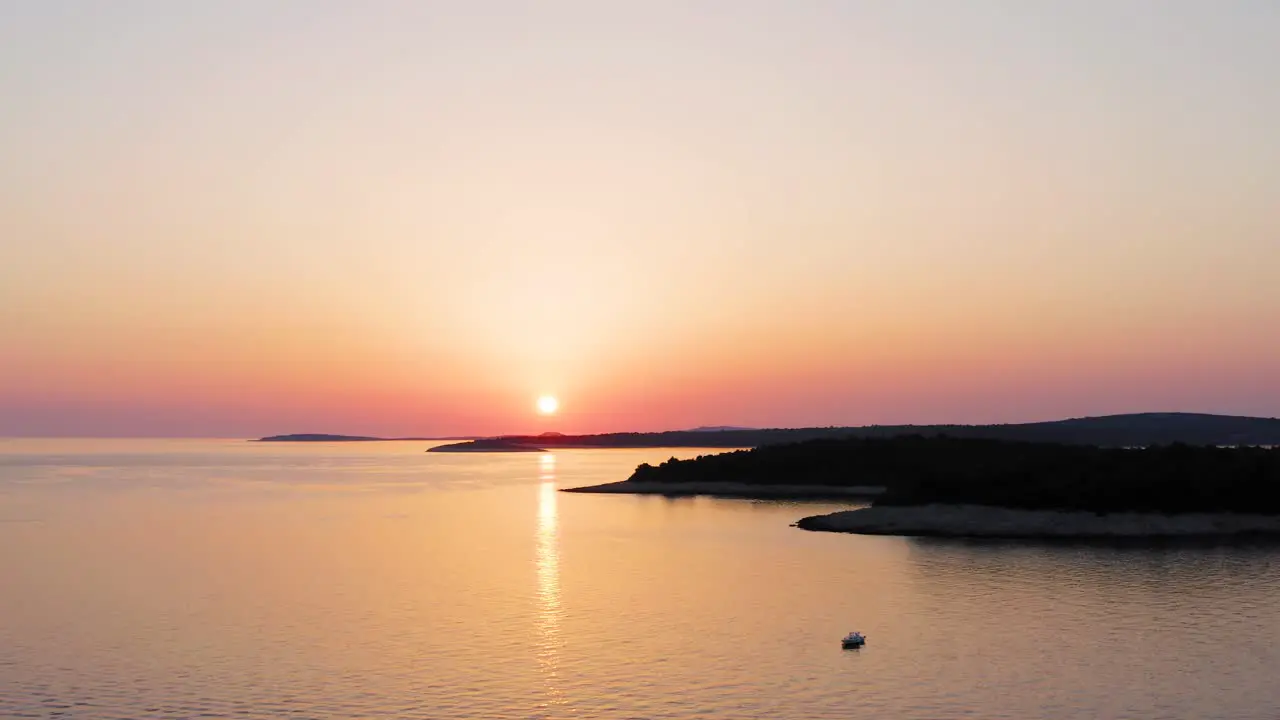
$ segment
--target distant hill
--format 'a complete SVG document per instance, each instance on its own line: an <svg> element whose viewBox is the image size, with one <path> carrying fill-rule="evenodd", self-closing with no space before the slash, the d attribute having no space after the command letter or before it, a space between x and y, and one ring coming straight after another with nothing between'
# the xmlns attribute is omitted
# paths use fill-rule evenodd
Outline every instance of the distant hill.
<svg viewBox="0 0 1280 720"><path fill-rule="evenodd" d="M1069 419L1038 423L978 426L937 426L937 432L955 436L1113 446L1141 446L1179 442L1197 445L1280 445L1280 419L1191 413L1140 413Z"/></svg>
<svg viewBox="0 0 1280 720"><path fill-rule="evenodd" d="M713 432L736 431L756 430L757 428L742 427L736 426L701 426L688 430L688 432Z"/></svg>
<svg viewBox="0 0 1280 720"><path fill-rule="evenodd" d="M622 448L667 447L743 448L823 438L854 437L890 437L913 435L1049 442L1116 447L1141 446L1179 442L1196 445L1280 445L1280 419L1188 413L1141 413L1018 424L978 425L897 425L784 429L703 429L649 433L619 433L592 435L532 436L502 436L504 441L546 448Z"/></svg>

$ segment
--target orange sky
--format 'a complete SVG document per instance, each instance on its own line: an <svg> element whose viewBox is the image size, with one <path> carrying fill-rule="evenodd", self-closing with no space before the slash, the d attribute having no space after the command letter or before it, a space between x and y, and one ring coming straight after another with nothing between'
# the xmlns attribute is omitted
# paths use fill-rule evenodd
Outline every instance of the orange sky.
<svg viewBox="0 0 1280 720"><path fill-rule="evenodd" d="M431 435L545 430L600 431L730 424L759 426L1015 421L1154 409L1280 415L1280 219L1280 92L1270 69L1280 66L1280 17L1265 4L1173 2L1135 23L1136 3L938 3L638 4L627 9L571 0L537 6L480 0L474 2L271 5L236 1L179 7L160 1L14 7L0 12L0 90L9 100L0 162L0 435L254 435L299 431ZM539 393L557 394L564 412L546 420L532 410Z"/></svg>

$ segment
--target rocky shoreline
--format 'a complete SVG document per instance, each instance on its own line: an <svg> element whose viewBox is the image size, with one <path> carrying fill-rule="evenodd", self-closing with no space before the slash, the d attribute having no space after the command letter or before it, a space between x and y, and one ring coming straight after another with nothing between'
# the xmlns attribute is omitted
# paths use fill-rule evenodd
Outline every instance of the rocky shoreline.
<svg viewBox="0 0 1280 720"><path fill-rule="evenodd" d="M876 486L856 486L850 487L811 485L769 485L723 482L653 482L622 481L600 485L562 489L563 492L586 493L658 495L676 497L705 496L740 499L873 499L884 492L884 488Z"/></svg>
<svg viewBox="0 0 1280 720"><path fill-rule="evenodd" d="M881 535L993 538L1126 538L1221 537L1239 535L1280 535L1280 516L1270 515L1219 513L1192 513L1171 515L1151 513L1114 513L1101 515L1090 512L1025 510L973 505L923 505L919 506L876 506L802 518L796 525L806 530Z"/></svg>

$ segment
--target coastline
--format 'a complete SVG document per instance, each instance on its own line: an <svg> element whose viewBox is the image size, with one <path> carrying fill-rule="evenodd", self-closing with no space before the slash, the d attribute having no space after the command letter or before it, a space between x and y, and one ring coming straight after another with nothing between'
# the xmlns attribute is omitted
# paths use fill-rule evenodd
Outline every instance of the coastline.
<svg viewBox="0 0 1280 720"><path fill-rule="evenodd" d="M454 445L447 445L428 448L425 452L454 453L543 453L549 452L545 449L536 447L522 446L516 446L499 448L491 447L473 447Z"/></svg>
<svg viewBox="0 0 1280 720"><path fill-rule="evenodd" d="M548 451L543 448L527 443L498 438L491 438L440 445L428 448L426 452L449 453L544 453Z"/></svg>
<svg viewBox="0 0 1280 720"><path fill-rule="evenodd" d="M1270 515L1219 513L1191 513L1171 515L1152 513L1115 513L1100 515L1091 512L1026 510L972 505L934 505L915 506L878 506L807 517L797 522L796 526L806 530L876 535L993 538L1156 538L1183 537L1223 537L1237 535L1280 535L1280 516Z"/></svg>
<svg viewBox="0 0 1280 720"><path fill-rule="evenodd" d="M660 495L671 497L705 496L738 499L873 499L884 492L884 488L877 486L853 486L847 487L815 485L769 485L727 482L652 482L628 480L592 486L561 489L561 492L615 494Z"/></svg>

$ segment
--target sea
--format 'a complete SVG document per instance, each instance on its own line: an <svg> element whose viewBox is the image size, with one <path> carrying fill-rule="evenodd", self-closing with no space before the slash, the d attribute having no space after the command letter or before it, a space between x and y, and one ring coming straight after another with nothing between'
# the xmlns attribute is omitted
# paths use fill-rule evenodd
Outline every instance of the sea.
<svg viewBox="0 0 1280 720"><path fill-rule="evenodd" d="M424 442L262 444L243 440L122 440L0 439L0 718L769 718L781 720L827 718L1226 718L1273 720L1280 716L1280 547L1246 543L1098 544L873 537L807 532L790 526L800 517L850 507L846 504L569 494L558 489L625 479L637 464L713 452L698 449L566 450L543 454L428 454ZM853 629L868 635L864 649L842 651L839 638Z"/></svg>

